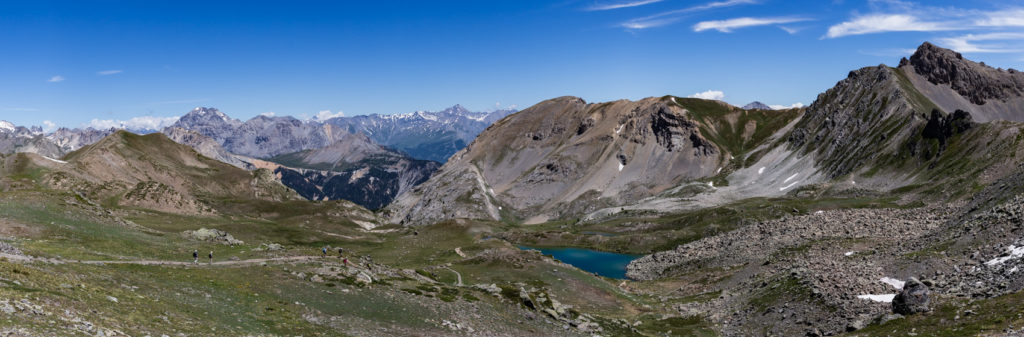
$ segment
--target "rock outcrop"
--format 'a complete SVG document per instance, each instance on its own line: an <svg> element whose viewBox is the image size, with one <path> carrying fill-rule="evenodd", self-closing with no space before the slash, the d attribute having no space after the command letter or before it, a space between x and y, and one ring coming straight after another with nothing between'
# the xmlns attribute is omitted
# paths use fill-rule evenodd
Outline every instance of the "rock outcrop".
<svg viewBox="0 0 1024 337"><path fill-rule="evenodd" d="M1024 74L1014 69L1005 70L993 68L964 58L961 54L951 50L938 47L925 41L909 59L904 58L900 62L900 67L913 66L914 72L924 77L932 84L943 85L948 85L958 93L976 105L983 105L992 100L1004 100L1010 98L1024 96Z"/></svg>
<svg viewBox="0 0 1024 337"><path fill-rule="evenodd" d="M905 284L902 290L894 298L892 304L894 313L904 315L910 315L918 313L928 312L930 308L929 290L928 287L915 278L910 278Z"/></svg>

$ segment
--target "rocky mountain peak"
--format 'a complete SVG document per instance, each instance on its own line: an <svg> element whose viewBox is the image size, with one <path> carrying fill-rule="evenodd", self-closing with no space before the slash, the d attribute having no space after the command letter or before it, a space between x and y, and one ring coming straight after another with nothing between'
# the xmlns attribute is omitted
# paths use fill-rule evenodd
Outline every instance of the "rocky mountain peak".
<svg viewBox="0 0 1024 337"><path fill-rule="evenodd" d="M464 115L470 113L470 111L459 104L457 104L445 110L442 112L459 115Z"/></svg>
<svg viewBox="0 0 1024 337"><path fill-rule="evenodd" d="M900 67L913 67L914 71L933 84L944 85L948 84L956 91L974 104L983 105L990 100L1004 100L1008 98L1024 96L1024 74L1014 69L1005 70L992 68L982 63L978 63L964 58L961 54L954 51L936 46L928 42L924 42L910 58L901 60Z"/></svg>
<svg viewBox="0 0 1024 337"><path fill-rule="evenodd" d="M214 124L226 123L227 124L236 124L240 121L231 118L217 109L209 107L196 107L180 119L178 123L191 123Z"/></svg>
<svg viewBox="0 0 1024 337"><path fill-rule="evenodd" d="M773 110L771 107L759 101L754 101L742 107L742 109L747 110Z"/></svg>

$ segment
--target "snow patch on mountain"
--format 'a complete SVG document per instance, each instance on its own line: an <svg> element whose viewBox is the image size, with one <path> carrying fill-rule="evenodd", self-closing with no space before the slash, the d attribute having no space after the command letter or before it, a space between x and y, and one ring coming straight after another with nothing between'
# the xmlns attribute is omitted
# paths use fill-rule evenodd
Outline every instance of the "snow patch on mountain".
<svg viewBox="0 0 1024 337"><path fill-rule="evenodd" d="M0 130L4 131L11 132L15 131L15 126L12 122L4 121L0 120Z"/></svg>

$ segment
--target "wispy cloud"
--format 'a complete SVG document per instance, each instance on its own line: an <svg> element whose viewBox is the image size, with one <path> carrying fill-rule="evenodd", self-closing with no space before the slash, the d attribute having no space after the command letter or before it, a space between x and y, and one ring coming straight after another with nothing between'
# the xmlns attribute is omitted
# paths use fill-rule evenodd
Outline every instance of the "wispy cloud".
<svg viewBox="0 0 1024 337"><path fill-rule="evenodd" d="M731 32L736 29L757 26L782 24L797 22L806 21L810 20L806 18L789 17L761 18L741 17L743 18L737 18L725 20L707 21L700 22L693 26L694 32L699 32L709 30L716 30L720 32L727 33Z"/></svg>
<svg viewBox="0 0 1024 337"><path fill-rule="evenodd" d="M983 13L981 18L977 19L975 22L976 25L984 27L1024 27L1024 9L1011 9L1007 10L988 12Z"/></svg>
<svg viewBox="0 0 1024 337"><path fill-rule="evenodd" d="M709 90L691 95L688 97L710 100L722 100L725 96L724 92L716 90Z"/></svg>
<svg viewBox="0 0 1024 337"><path fill-rule="evenodd" d="M853 35L858 35L887 32L903 32L910 31L927 32L957 30L964 29L950 22L928 21L924 21L913 15L907 14L872 14L857 17L852 20L831 26L826 33L826 38L835 38Z"/></svg>
<svg viewBox="0 0 1024 337"><path fill-rule="evenodd" d="M746 4L757 4L758 0L727 0L721 1L711 2L700 5L675 10L667 11L643 17L637 18L621 23L620 26L628 29L632 29L636 30L650 28L671 24L681 20L683 15L703 11L719 8L729 7Z"/></svg>
<svg viewBox="0 0 1024 337"><path fill-rule="evenodd" d="M782 30L791 35L792 35L796 34L805 29L805 27L798 27L782 26L778 26L778 28Z"/></svg>
<svg viewBox="0 0 1024 337"><path fill-rule="evenodd" d="M637 1L627 2L621 3L598 5L594 5L586 9L589 11L599 11L619 9L624 8L637 7L660 2L664 0L641 0Z"/></svg>
<svg viewBox="0 0 1024 337"><path fill-rule="evenodd" d="M121 70L105 70L103 71L98 71L97 74L103 76L118 74L124 72Z"/></svg>
<svg viewBox="0 0 1024 337"><path fill-rule="evenodd" d="M166 117L143 116L139 117L134 117L128 120L106 120L94 119L82 126L97 129L108 129L113 128L117 129L140 130L159 130L172 125L180 118L178 117Z"/></svg>
<svg viewBox="0 0 1024 337"><path fill-rule="evenodd" d="M797 108L801 108L805 106L806 105L801 102L797 102L787 106L785 105L769 105L769 107L775 110L783 110Z"/></svg>
<svg viewBox="0 0 1024 337"><path fill-rule="evenodd" d="M903 32L976 31L982 33L1003 30L1017 30L1024 25L1024 8L1018 6L992 10L984 10L949 7L935 7L894 0L875 0L869 2L872 6L873 13L855 16L848 20L831 26L824 38L835 38L856 35L892 32Z"/></svg>
<svg viewBox="0 0 1024 337"><path fill-rule="evenodd" d="M1017 41L1024 40L1024 33L1018 32L1003 32L999 33L971 34L954 37L937 39L939 44L962 53L1001 53L1022 52L1019 41L1012 43L1012 47L1002 43L990 43L980 44L976 42L989 41Z"/></svg>
<svg viewBox="0 0 1024 337"><path fill-rule="evenodd" d="M51 77L47 82L55 83L65 81L65 79L63 76L57 75L52 77Z"/></svg>

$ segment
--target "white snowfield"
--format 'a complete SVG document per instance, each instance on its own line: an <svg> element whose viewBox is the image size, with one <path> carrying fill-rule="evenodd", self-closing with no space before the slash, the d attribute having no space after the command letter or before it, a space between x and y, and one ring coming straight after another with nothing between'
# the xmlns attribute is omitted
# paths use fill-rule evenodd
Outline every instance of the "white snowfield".
<svg viewBox="0 0 1024 337"><path fill-rule="evenodd" d="M65 161L52 158L45 156L41 156L44 158L51 161L63 164L67 164L67 162Z"/></svg>
<svg viewBox="0 0 1024 337"><path fill-rule="evenodd" d="M13 132L16 129L14 124L6 121L0 121L0 130L5 130L9 132Z"/></svg>
<svg viewBox="0 0 1024 337"><path fill-rule="evenodd" d="M891 303L897 294L881 294L877 295L869 294L859 295L858 294L857 298L877 302Z"/></svg>
<svg viewBox="0 0 1024 337"><path fill-rule="evenodd" d="M902 290L905 284L905 282L897 279L886 277L880 278L880 282L888 284L892 286L896 289L898 290Z"/></svg>
<svg viewBox="0 0 1024 337"><path fill-rule="evenodd" d="M1010 260L1017 259L1024 257L1024 246L1018 247L1012 245L1007 248L1008 255L996 258L984 263L987 265L990 266L996 266L1006 262Z"/></svg>

